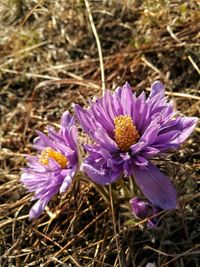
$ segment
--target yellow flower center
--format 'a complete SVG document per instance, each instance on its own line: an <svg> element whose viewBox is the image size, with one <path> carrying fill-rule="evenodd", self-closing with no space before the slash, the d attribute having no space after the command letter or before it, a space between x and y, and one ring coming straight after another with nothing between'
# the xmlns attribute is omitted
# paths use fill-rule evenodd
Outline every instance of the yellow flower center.
<svg viewBox="0 0 200 267"><path fill-rule="evenodd" d="M121 115L114 118L115 129L114 130L114 137L117 144L120 149L127 152L129 150L130 146L134 144L138 141L139 137L138 131L134 125L132 118L128 115Z"/></svg>
<svg viewBox="0 0 200 267"><path fill-rule="evenodd" d="M61 168L65 168L68 163L68 159L63 155L59 152L55 151L49 147L48 147L44 149L41 153L39 157L39 162L44 165L47 165L49 162L49 158L51 158L55 160L61 167Z"/></svg>

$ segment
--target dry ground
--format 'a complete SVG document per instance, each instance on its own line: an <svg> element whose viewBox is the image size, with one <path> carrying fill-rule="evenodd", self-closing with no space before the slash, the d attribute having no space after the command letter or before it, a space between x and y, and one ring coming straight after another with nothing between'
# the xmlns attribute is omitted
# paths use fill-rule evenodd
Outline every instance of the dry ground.
<svg viewBox="0 0 200 267"><path fill-rule="evenodd" d="M59 122L62 112L71 108L72 101L84 105L90 96L101 95L101 77L97 47L88 17L84 1L44 0L6 0L0 2L0 115L1 119L0 132L0 166L1 170L0 185L0 266L98 266L120 266L117 256L119 253L122 267L143 266L155 262L156 266L200 266L200 230L199 176L200 172L199 149L200 139L198 126L192 135L179 150L168 154L164 159L157 159L157 164L171 177L177 189L180 204L174 212L163 214L163 224L157 229L151 230L147 229L144 222L135 221L130 213L128 199L121 197L117 184L113 189L119 196L115 208L115 216L119 248L116 247L111 210L109 205L103 200L96 187L79 175L64 197L57 196L51 202L47 211L35 222L30 222L27 215L32 203L30 203L31 195L27 195L25 188L20 183L20 168L25 165L24 154L34 152L31 147L36 128L43 131L48 124L55 125ZM106 83L106 88L113 89L127 80L139 94L144 89L148 91L151 83L158 78L165 83L167 93L181 112L189 116L199 116L200 102L199 58L200 54L200 4L198 0L184 1L157 0L113 1L89 1L103 52Z"/></svg>

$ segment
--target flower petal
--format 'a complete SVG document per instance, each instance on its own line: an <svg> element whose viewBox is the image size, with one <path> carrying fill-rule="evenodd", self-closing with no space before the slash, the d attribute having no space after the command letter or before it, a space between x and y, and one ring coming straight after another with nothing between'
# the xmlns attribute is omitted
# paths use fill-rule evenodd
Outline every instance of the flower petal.
<svg viewBox="0 0 200 267"><path fill-rule="evenodd" d="M68 128L72 126L73 124L74 126L74 118L70 113L69 111L65 111L62 116L61 119L61 125L62 127L66 127Z"/></svg>
<svg viewBox="0 0 200 267"><path fill-rule="evenodd" d="M146 201L141 200L137 197L135 197L130 200L130 201L132 213L137 217L141 219L145 219L149 214L149 211L151 208L150 204Z"/></svg>
<svg viewBox="0 0 200 267"><path fill-rule="evenodd" d="M89 110L83 109L80 105L76 104L74 106L74 110L77 118L82 127L87 134L90 134L91 131L95 131L95 130L97 127L97 122L93 122L95 121L91 118L91 113L90 115Z"/></svg>
<svg viewBox="0 0 200 267"><path fill-rule="evenodd" d="M68 170L64 170L60 173L64 176L65 174L65 177L60 187L59 192L61 194L65 192L66 192L67 189L70 185L72 181L72 179L75 173L75 169L69 171Z"/></svg>
<svg viewBox="0 0 200 267"><path fill-rule="evenodd" d="M95 162L89 158L87 158L84 162L82 168L83 166L83 169L91 179L95 182L99 184L104 185L110 184L116 181L120 176L122 172L121 168L119 167L114 170L109 167L104 166L106 165L101 165Z"/></svg>
<svg viewBox="0 0 200 267"><path fill-rule="evenodd" d="M149 100L150 99L157 95L157 97L161 98L164 97L164 88L163 84L159 81L155 81L152 85L151 87L151 91L149 96Z"/></svg>
<svg viewBox="0 0 200 267"><path fill-rule="evenodd" d="M162 209L174 209L176 206L176 192L174 187L166 175L160 171L157 167L150 163L147 169L142 169L136 166L134 166L133 170L133 174L135 178L135 181L145 196L149 199L152 204Z"/></svg>
<svg viewBox="0 0 200 267"><path fill-rule="evenodd" d="M114 140L107 135L104 131L103 129L99 128L94 134L94 139L95 137L96 142L106 149L111 150L109 151L113 151L113 152L118 150L118 148Z"/></svg>
<svg viewBox="0 0 200 267"><path fill-rule="evenodd" d="M195 128L196 125L198 121L198 118L192 117L182 117L180 120L179 125L177 127L178 130L180 130L180 135L175 139L174 139L172 143L175 144L180 144L184 142L189 136Z"/></svg>
<svg viewBox="0 0 200 267"><path fill-rule="evenodd" d="M34 204L29 213L29 218L30 220L37 219L41 214L44 210L46 206L50 200L50 198L44 198L46 199L41 200L43 199L40 199Z"/></svg>
<svg viewBox="0 0 200 267"><path fill-rule="evenodd" d="M122 88L121 101L123 109L123 113L130 116L132 115L132 107L134 102L132 101L134 100L133 95L132 89L128 82L126 82L124 86ZM126 103L124 106L123 103Z"/></svg>

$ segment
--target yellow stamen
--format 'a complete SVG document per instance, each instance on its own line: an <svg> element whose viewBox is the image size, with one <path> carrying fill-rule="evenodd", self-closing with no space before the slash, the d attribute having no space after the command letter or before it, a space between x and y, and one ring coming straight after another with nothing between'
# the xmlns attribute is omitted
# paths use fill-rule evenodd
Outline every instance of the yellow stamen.
<svg viewBox="0 0 200 267"><path fill-rule="evenodd" d="M121 115L115 118L114 117L114 122L115 126L114 135L115 140L119 148L123 151L128 151L131 145L135 144L138 141L139 137L138 131L134 125L132 118L128 115Z"/></svg>
<svg viewBox="0 0 200 267"><path fill-rule="evenodd" d="M39 157L39 162L44 165L47 165L49 161L49 158L51 158L55 160L61 167L61 168L65 168L68 163L68 159L63 155L59 152L55 151L49 147L46 148L42 151L40 156Z"/></svg>

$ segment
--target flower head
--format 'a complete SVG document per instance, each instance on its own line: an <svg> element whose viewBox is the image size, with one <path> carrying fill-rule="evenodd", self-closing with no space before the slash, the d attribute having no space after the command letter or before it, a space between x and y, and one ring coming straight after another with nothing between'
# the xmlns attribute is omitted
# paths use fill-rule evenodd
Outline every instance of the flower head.
<svg viewBox="0 0 200 267"><path fill-rule="evenodd" d="M77 130L74 119L69 112L65 112L61 119L61 127L58 133L51 127L48 128L48 136L38 131L38 137L34 141L34 146L38 151L38 155L32 156L27 155L28 167L22 169L21 181L27 187L29 192L36 192L33 200L38 199L34 206L30 209L29 218L32 219L37 218L42 212L53 196L59 192L64 193L70 184L75 173L78 165L77 135Z"/></svg>
<svg viewBox="0 0 200 267"><path fill-rule="evenodd" d="M90 178L97 183L104 185L115 182L122 174L127 176L132 175L135 177L135 181L143 193L150 201L154 205L163 209L173 209L176 205L176 192L172 184L166 175L150 162L151 158L165 152L169 149L176 148L191 134L195 127L197 119L192 117L183 117L174 112L172 103L167 101L167 99L164 95L164 87L158 80L152 84L150 96L147 99L144 92L137 97L127 82L123 87L117 88L113 94L107 91L103 97L95 101L91 101L89 109L83 109L79 105L75 105L75 113L82 127L91 137L94 141L94 145L86 145L85 148L89 154L83 164L83 168Z"/></svg>
<svg viewBox="0 0 200 267"><path fill-rule="evenodd" d="M151 228L153 228L157 226L159 222L159 216L157 216L155 215L161 211L162 210L152 205L150 202L142 200L136 197L130 200L131 208L133 215L141 219L145 219L148 218L148 227ZM151 217L149 218L147 217Z"/></svg>

